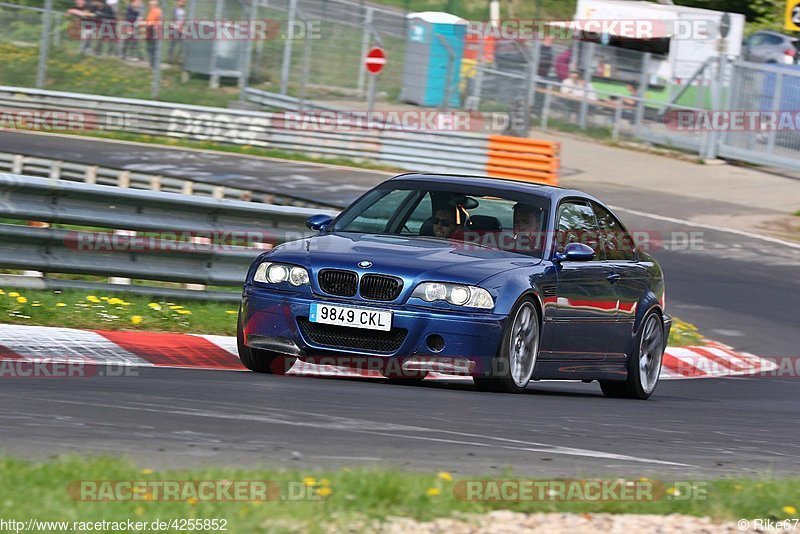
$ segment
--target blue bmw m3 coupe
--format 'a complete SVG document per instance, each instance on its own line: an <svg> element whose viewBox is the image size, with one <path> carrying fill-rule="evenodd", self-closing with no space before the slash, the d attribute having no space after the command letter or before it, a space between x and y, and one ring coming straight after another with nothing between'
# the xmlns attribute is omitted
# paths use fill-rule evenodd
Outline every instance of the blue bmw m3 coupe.
<svg viewBox="0 0 800 534"><path fill-rule="evenodd" d="M597 381L607 396L646 399L655 391L671 322L666 312L663 271L650 255L636 247L632 236L608 207L590 195L574 190L494 178L427 174L404 174L384 182L362 196L334 219L324 215L310 217L306 224L317 235L278 246L255 259L245 280L238 324L238 350L242 363L253 371L282 374L298 360L376 369L391 380L418 381L430 372L469 374L480 391L523 392L531 380L559 379Z"/></svg>

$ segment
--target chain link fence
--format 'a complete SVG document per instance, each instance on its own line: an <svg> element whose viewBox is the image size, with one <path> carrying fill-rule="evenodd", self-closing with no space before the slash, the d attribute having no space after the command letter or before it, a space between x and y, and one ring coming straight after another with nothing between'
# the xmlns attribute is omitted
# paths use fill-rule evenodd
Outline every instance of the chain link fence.
<svg viewBox="0 0 800 534"><path fill-rule="evenodd" d="M410 20L405 12L354 0L186 0L186 21L268 21L267 38L202 41L188 38L159 42L155 50L144 41L82 40L78 17L68 12L83 0L41 0L41 5L18 5L0 1L0 53L4 59L0 84L43 88L225 107L239 100L249 100L248 104L276 107L274 95L300 103L294 108L320 108L352 112L367 109L369 78L363 59L369 47L382 46L388 59L376 82L379 106L385 109L422 109L403 100L420 89L409 85L430 83L405 75L406 65L423 59L409 56ZM579 131L598 138L656 143L690 151L706 158L720 156L799 169L800 135L797 128L769 128L761 120L755 128L676 127L676 114L698 118L708 113L741 111L778 113L800 109L800 72L797 67L733 62L723 54L708 60L671 61L663 49L640 50L574 39L510 40L480 40L468 35L462 54L450 54L434 77L456 95L444 97L440 106L507 116L507 121L491 121L493 131L527 136L531 128ZM178 0L160 0L165 20L172 20ZM118 0L116 21L124 21L129 0ZM259 90L259 99L250 98L247 88ZM148 51L161 59L149 64Z"/></svg>

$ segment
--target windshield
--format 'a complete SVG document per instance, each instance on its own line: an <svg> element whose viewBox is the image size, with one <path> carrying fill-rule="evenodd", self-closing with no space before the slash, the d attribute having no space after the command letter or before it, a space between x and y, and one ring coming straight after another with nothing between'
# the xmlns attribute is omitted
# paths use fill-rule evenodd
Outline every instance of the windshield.
<svg viewBox="0 0 800 534"><path fill-rule="evenodd" d="M418 237L451 241L467 246L486 247L514 252L530 256L541 257L550 203L547 197L531 194L502 192L492 189L470 186L448 186L444 184L428 184L389 183L370 192L353 204L338 217L330 231Z"/></svg>

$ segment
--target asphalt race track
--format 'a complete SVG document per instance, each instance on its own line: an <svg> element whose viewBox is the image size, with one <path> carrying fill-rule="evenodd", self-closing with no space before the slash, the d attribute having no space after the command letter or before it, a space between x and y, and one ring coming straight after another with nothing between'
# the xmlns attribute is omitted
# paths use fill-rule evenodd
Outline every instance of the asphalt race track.
<svg viewBox="0 0 800 534"><path fill-rule="evenodd" d="M703 379L662 382L652 400L644 402L603 398L597 384L533 384L525 395L478 393L467 383L433 383L420 386L393 385L367 379L349 379L265 376L246 372L138 368L138 376L77 379L8 379L3 381L0 449L13 454L43 458L59 452L125 454L153 467L204 465L210 463L251 467L265 465L302 469L320 466L396 466L428 472L443 469L464 474L493 474L512 467L514 473L536 476L602 475L692 477L773 472L800 474L800 428L797 423L797 379Z"/></svg>
<svg viewBox="0 0 800 534"><path fill-rule="evenodd" d="M468 383L426 383L420 386L395 386L372 380L261 376L243 372L139 368L136 376L57 380L19 378L3 381L0 396L4 405L0 448L11 453L42 458L60 452L124 453L157 467L179 464L273 465L294 467L392 464L417 470L446 469L461 473L495 473L511 466L517 474L542 475L713 476L770 472L800 474L800 376L682 380L661 383L654 397L646 402L605 399L596 384L534 383L525 395L478 394ZM650 192L594 183L585 189L612 204L632 230L668 237L652 251L663 267L667 278L667 310L695 324L709 337L763 357L793 357L795 371L800 350L797 303L800 292L800 247L677 221L701 212L726 212L726 206L712 200L691 200L681 196L660 195L654 204ZM383 174L287 162L268 162L228 155L1 132L2 151L45 156L176 175L204 173L202 180L268 191L278 183L285 189L287 177L309 176L295 191L340 206L382 178ZM680 236L701 231L699 240L688 250Z"/></svg>

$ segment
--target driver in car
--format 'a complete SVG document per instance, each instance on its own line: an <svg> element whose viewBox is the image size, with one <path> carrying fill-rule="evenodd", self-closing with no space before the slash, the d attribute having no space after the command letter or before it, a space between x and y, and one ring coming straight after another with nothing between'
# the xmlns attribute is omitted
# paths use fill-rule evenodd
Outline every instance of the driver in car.
<svg viewBox="0 0 800 534"><path fill-rule="evenodd" d="M521 252L539 250L540 246L540 238L542 210L540 208L520 203L517 203L513 209L513 250Z"/></svg>
<svg viewBox="0 0 800 534"><path fill-rule="evenodd" d="M454 210L438 209L435 216L433 228L434 236L438 238L450 238L455 231L457 226Z"/></svg>

